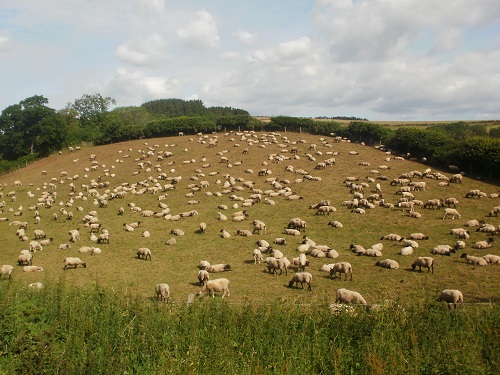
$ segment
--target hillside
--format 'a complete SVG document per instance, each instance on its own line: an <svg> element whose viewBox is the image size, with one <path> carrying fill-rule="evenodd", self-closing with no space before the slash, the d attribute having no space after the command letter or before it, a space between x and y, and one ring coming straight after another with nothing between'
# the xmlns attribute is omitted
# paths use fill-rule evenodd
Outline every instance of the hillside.
<svg viewBox="0 0 500 375"><path fill-rule="evenodd" d="M15 234L17 227L8 224L17 219L30 223L26 234L32 241L34 229L43 229L48 237L54 238L53 244L35 253L33 264L45 268L42 273L24 273L16 266L12 281L20 286L37 281L48 283L62 279L74 286L97 284L148 298L153 296L155 283L162 282L170 284L174 303L183 303L189 294L198 292L196 265L202 260L231 264L232 271L211 277L227 277L231 282L231 304L249 301L262 302L280 300L319 304L333 302L336 289L342 287L358 291L371 303L381 303L386 299L395 299L407 304L434 300L439 289L461 289L467 302L500 302L499 275L500 265L477 267L466 264L459 251L451 256L432 255L436 261L435 274L413 272L409 266L419 256L428 256L431 249L440 244L454 245L457 238L449 233L452 228L464 227L466 220L477 219L499 226L500 218L486 216L499 202L498 198L469 199L464 197L470 189L479 189L488 195L499 192L498 187L464 177L464 183L441 187L436 179L425 179L427 190L413 192L415 198L424 202L432 198L456 197L460 202L457 208L462 216L459 220L443 219L443 210L416 208L422 215L422 219L412 219L402 209L369 208L364 215L356 214L341 204L353 197L343 181L350 176L360 177L360 181L380 176L370 172L376 169L389 180L379 182L386 202L396 203L401 196L394 194L400 187L390 185L391 180L411 171L424 171L428 166L407 160L397 160L374 148L348 143L333 143L332 137L322 140L314 135L291 133L278 135L219 133L217 147L209 147L210 135L203 137L180 137L140 140L70 151L65 150L0 178L5 204L1 216L10 220L0 223L0 264L15 264L20 250L28 248L28 243L19 241ZM296 249L303 238L282 234L290 219L298 216L307 222L306 235L318 244L328 245L340 254L337 259L307 257L312 262L307 270L313 274L312 292L286 287L294 272L279 276L269 274L264 264L255 265L252 256L256 241L262 238L271 242L277 237L286 237L287 246L272 245L290 259L299 255ZM247 208L248 218L242 222L232 222L232 213L242 209L240 201L230 199L233 195L248 198L252 192L244 182L252 181L254 189L280 191L271 185L269 178L274 178L303 199L292 201L281 195L271 198L277 203L273 207L262 202ZM401 268L391 271L374 266L380 258L354 255L349 248L350 244L360 244L367 248L378 242L384 243L383 258L397 259ZM406 236L414 232L423 232L431 239L418 241L419 246L411 256L400 256L401 243L379 240L389 232ZM89 241L90 231L81 220L87 213L96 210L99 221L111 234L110 244L96 244ZM147 191L140 195L127 191L123 199L108 199L108 206L101 209L83 187L96 180L98 195L129 189L135 184ZM195 210L200 214L175 221L143 216L129 208L132 202L143 210L161 211L159 203L167 204L172 215ZM320 269L322 265L345 260L353 265L353 281L333 279ZM500 254L497 241L489 250L474 250L470 245L489 236L472 228L465 252L472 255ZM44 190L57 194L52 208L39 207L41 222L35 225L33 208ZM238 229L253 229L253 219L259 219L267 223L267 234L242 237L235 234ZM172 190L152 194L146 190L158 183L164 186L171 181L158 179L163 172L168 177L182 177ZM63 271L63 259L67 256L79 256L87 262L87 268ZM329 215L318 215L309 206L327 198L337 210ZM68 250L59 250L59 244L69 242L68 230L80 229L81 239ZM174 246L166 246L171 230L178 228L186 232ZM139 247L149 247L152 252L152 261L138 260L135 255ZM296 173L284 170L288 166L307 171L322 181L311 181ZM77 254L81 246L97 246L103 250L101 255ZM237 180L231 191L222 192L226 173ZM332 157L337 163L325 169L315 169L316 163ZM125 232L123 224L138 221L142 224L133 232ZM270 159L269 155L281 155L291 158L278 164ZM73 220L66 220L60 212L63 207L74 214ZM345 227L336 229L326 224L338 219ZM199 222L207 223L207 233L198 234ZM218 234L224 227L232 236L223 240ZM90 154L95 154L96 170L91 170ZM193 192L201 181L207 181L209 186ZM228 216L225 222L216 220L219 211ZM374 193L375 183L370 183L365 195ZM269 175L260 176L258 172L263 168L272 171ZM297 147L298 160L293 158L291 147ZM16 203L6 196L11 191L15 192ZM150 239L140 236L145 229L151 233ZM227 157L231 166L221 162L221 155ZM76 186L75 194L70 193L70 182ZM434 171L451 177L451 171ZM53 213L58 213L58 221L50 220ZM120 207L125 209L124 216L117 215ZM17 218L9 209L23 213ZM56 189L48 189L51 181L56 185ZM13 187L16 180L21 181L21 186ZM220 204L228 206L228 210L219 209ZM159 201L159 196L166 194L166 199ZM334 157L326 152L339 152ZM143 168L138 163L151 163ZM157 160L163 150L163 160ZM390 169L379 169L386 164Z"/></svg>

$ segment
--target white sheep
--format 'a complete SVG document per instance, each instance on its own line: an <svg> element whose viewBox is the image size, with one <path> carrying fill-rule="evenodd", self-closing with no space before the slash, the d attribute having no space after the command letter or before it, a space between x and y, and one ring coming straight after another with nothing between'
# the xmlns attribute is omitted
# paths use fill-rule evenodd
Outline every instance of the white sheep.
<svg viewBox="0 0 500 375"><path fill-rule="evenodd" d="M65 264L64 269L65 270L69 267L77 268L78 265L82 265L85 269L86 267L86 263L81 260L80 258L74 257L66 257L63 262Z"/></svg>
<svg viewBox="0 0 500 375"><path fill-rule="evenodd" d="M224 229L221 229L220 232L220 236L225 239L230 238L231 236L229 232Z"/></svg>
<svg viewBox="0 0 500 375"><path fill-rule="evenodd" d="M254 263L256 264L258 263L260 264L263 259L264 259L262 253L260 249L254 249L253 252Z"/></svg>
<svg viewBox="0 0 500 375"><path fill-rule="evenodd" d="M347 262L338 262L340 263L335 263L331 265L329 273L331 277L332 276L337 279L337 272L339 273L338 278L341 279L341 274L344 273L345 275L345 280L347 280L347 276L350 275L350 279L352 282L353 273L351 264Z"/></svg>
<svg viewBox="0 0 500 375"><path fill-rule="evenodd" d="M199 270L197 274L197 277L199 281L201 286L202 286L210 279L208 271L203 269L204 270Z"/></svg>
<svg viewBox="0 0 500 375"><path fill-rule="evenodd" d="M401 241L402 237L400 235L391 233L391 234L386 235L381 237L380 240L400 241Z"/></svg>
<svg viewBox="0 0 500 375"><path fill-rule="evenodd" d="M145 258L143 259L147 260L149 256L149 260L151 261L152 260L151 257L151 253L150 249L146 248L139 248L136 254L138 259Z"/></svg>
<svg viewBox="0 0 500 375"><path fill-rule="evenodd" d="M202 234L206 233L207 225L205 222L201 222L199 225L199 232Z"/></svg>
<svg viewBox="0 0 500 375"><path fill-rule="evenodd" d="M310 291L312 290L311 285L312 278L312 274L308 272L298 272L293 276L288 285L291 288L295 284L298 289L298 285L300 282L302 290L304 288L303 284L306 283L308 286L308 290Z"/></svg>
<svg viewBox="0 0 500 375"><path fill-rule="evenodd" d="M399 254L405 256L414 254L413 253L413 247L409 246L408 246L401 248Z"/></svg>
<svg viewBox="0 0 500 375"><path fill-rule="evenodd" d="M215 264L207 267L206 268L207 271L211 273L216 273L228 271L232 268L231 267L229 264Z"/></svg>
<svg viewBox="0 0 500 375"><path fill-rule="evenodd" d="M288 235L299 236L301 234L299 230L295 229L287 228L285 228L283 232L283 233Z"/></svg>
<svg viewBox="0 0 500 375"><path fill-rule="evenodd" d="M156 284L155 289L156 295L159 300L163 302L168 302L170 299L170 288L168 284L164 283L158 283L160 284Z"/></svg>
<svg viewBox="0 0 500 375"><path fill-rule="evenodd" d="M214 299L215 293L216 292L222 292L222 298L223 298L227 295L229 298L230 294L229 285L230 281L228 279L224 278L220 278L212 280L208 280L201 290L200 290L198 294L202 295L208 292Z"/></svg>
<svg viewBox="0 0 500 375"><path fill-rule="evenodd" d="M265 223L259 220L254 220L253 223L254 227L253 229L253 233L264 234L268 233L267 232L267 227Z"/></svg>
<svg viewBox="0 0 500 375"><path fill-rule="evenodd" d="M210 262L203 260L201 261L200 261L197 267L201 270L205 270L206 268L210 266Z"/></svg>
<svg viewBox="0 0 500 375"><path fill-rule="evenodd" d="M479 257L471 256L465 253L464 253L459 257L461 258L465 258L469 264L480 266L485 266L489 263L486 260L481 257Z"/></svg>
<svg viewBox="0 0 500 375"><path fill-rule="evenodd" d="M244 229L242 230L237 230L237 234L241 236L249 237L252 236L252 232L249 230Z"/></svg>
<svg viewBox="0 0 500 375"><path fill-rule="evenodd" d="M92 250L91 248L90 254L91 256L96 255L102 254L102 250L100 248L92 247Z"/></svg>
<svg viewBox="0 0 500 375"><path fill-rule="evenodd" d="M169 232L172 234L176 236L184 236L185 234L183 230L179 229L173 229Z"/></svg>
<svg viewBox="0 0 500 375"><path fill-rule="evenodd" d="M32 262L33 258L32 254L28 251L28 253L24 254L20 254L18 257L18 264L19 266L28 265L32 265Z"/></svg>
<svg viewBox="0 0 500 375"><path fill-rule="evenodd" d="M380 261L379 261L374 265L379 266L384 268L393 269L398 269L399 267L399 265L397 261L389 259L385 259Z"/></svg>
<svg viewBox="0 0 500 375"><path fill-rule="evenodd" d="M486 240L480 241L475 242L471 247L473 248L480 249L484 249L492 247L492 244L494 240L492 237L491 237Z"/></svg>
<svg viewBox="0 0 500 375"><path fill-rule="evenodd" d="M429 238L428 236L423 234L424 233L417 232L415 233L411 233L408 238L411 240L428 240Z"/></svg>
<svg viewBox="0 0 500 375"><path fill-rule="evenodd" d="M10 265L2 265L0 268L0 278L3 278L4 275L8 275L8 279L10 280L12 275L12 270L13 272L14 267Z"/></svg>
<svg viewBox="0 0 500 375"><path fill-rule="evenodd" d="M444 255L448 256L452 255L450 254L455 252L455 251L451 246L447 245L439 245L435 247L429 252L432 254Z"/></svg>
<svg viewBox="0 0 500 375"><path fill-rule="evenodd" d="M354 304L358 303L358 302L364 305L368 305L367 304L366 300L362 297L360 293L354 291L348 290L344 288L341 288L336 291L336 298L335 303L339 303Z"/></svg>
<svg viewBox="0 0 500 375"><path fill-rule="evenodd" d="M29 288L37 290L41 290L43 287L44 286L43 283L39 282L34 282L36 283L30 283L28 286Z"/></svg>
<svg viewBox="0 0 500 375"><path fill-rule="evenodd" d="M24 272L39 272L43 271L43 268L38 266L27 265L29 266L24 266L23 269Z"/></svg>
<svg viewBox="0 0 500 375"><path fill-rule="evenodd" d="M334 228L343 228L343 224L341 222L337 221L331 221L326 225L332 226Z"/></svg>
<svg viewBox="0 0 500 375"><path fill-rule="evenodd" d="M422 271L422 267L428 268L429 273L432 269L432 273L434 273L434 266L435 262L433 258L431 257L418 257L416 261L411 265L411 266L414 271L418 265L420 273Z"/></svg>
<svg viewBox="0 0 500 375"><path fill-rule="evenodd" d="M500 264L500 256L491 254L486 254L488 255L484 255L482 258L486 260L487 263L492 264Z"/></svg>
<svg viewBox="0 0 500 375"><path fill-rule="evenodd" d="M438 298L438 301L445 301L448 305L448 307L451 311L451 305L453 305L455 310L457 307L457 303L463 303L464 300L462 292L458 290L446 289L447 290L443 290Z"/></svg>
<svg viewBox="0 0 500 375"><path fill-rule="evenodd" d="M444 212L443 220L451 216L452 219L455 219L455 217L460 218L461 218L461 214L455 209L451 208L446 208L445 207Z"/></svg>
<svg viewBox="0 0 500 375"><path fill-rule="evenodd" d="M286 245L287 243L286 239L284 238L274 238L276 239L272 242L275 244L282 245Z"/></svg>
<svg viewBox="0 0 500 375"><path fill-rule="evenodd" d="M166 244L170 246L172 246L176 244L177 242L176 238L175 237L171 237L170 239L166 241Z"/></svg>

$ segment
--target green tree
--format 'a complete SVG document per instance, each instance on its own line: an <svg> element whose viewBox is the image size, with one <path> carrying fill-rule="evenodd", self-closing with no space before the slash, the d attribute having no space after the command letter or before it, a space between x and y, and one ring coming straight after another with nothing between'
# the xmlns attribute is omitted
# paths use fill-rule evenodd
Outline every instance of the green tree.
<svg viewBox="0 0 500 375"><path fill-rule="evenodd" d="M500 127L494 127L489 130L489 137L492 138L500 138Z"/></svg>
<svg viewBox="0 0 500 375"><path fill-rule="evenodd" d="M32 154L42 156L46 156L51 152L60 148L64 142L67 133L67 129L64 125L62 117L53 109L46 106L48 100L42 96L37 95L23 100L18 104L7 107L0 116L0 155L3 159L10 160L14 160L24 156Z"/></svg>
<svg viewBox="0 0 500 375"><path fill-rule="evenodd" d="M92 127L101 127L104 123L106 115L111 105L116 105L116 100L110 97L103 97L99 92L91 95L85 94L80 98L75 100L74 103L68 103L67 107L77 111L80 124L80 126L85 127L89 126Z"/></svg>

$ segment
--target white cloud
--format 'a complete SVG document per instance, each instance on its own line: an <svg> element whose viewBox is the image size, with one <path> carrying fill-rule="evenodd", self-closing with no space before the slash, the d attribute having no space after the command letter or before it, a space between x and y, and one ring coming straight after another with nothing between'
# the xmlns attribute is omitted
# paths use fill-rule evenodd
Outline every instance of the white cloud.
<svg viewBox="0 0 500 375"><path fill-rule="evenodd" d="M213 48L217 47L220 38L217 31L217 25L211 14L204 10L200 10L196 15L197 19L191 21L187 26L178 28L176 32L180 40L190 46L195 47Z"/></svg>
<svg viewBox="0 0 500 375"><path fill-rule="evenodd" d="M282 59L294 59L298 58L305 57L310 54L311 42L310 38L306 37L302 37L299 39L287 42L280 43L277 49L277 55Z"/></svg>
<svg viewBox="0 0 500 375"><path fill-rule="evenodd" d="M167 51L162 37L159 34L155 33L141 40L137 39L118 46L116 53L121 60L132 65L143 65L156 66L160 64L165 60L170 57Z"/></svg>
<svg viewBox="0 0 500 375"><path fill-rule="evenodd" d="M5 35L2 35L2 33L0 33L0 53L9 51L10 49L11 42L9 37Z"/></svg>
<svg viewBox="0 0 500 375"><path fill-rule="evenodd" d="M252 34L249 32L244 30L238 29L234 34L235 38L241 42L247 45L251 45L255 43L256 41L256 37Z"/></svg>

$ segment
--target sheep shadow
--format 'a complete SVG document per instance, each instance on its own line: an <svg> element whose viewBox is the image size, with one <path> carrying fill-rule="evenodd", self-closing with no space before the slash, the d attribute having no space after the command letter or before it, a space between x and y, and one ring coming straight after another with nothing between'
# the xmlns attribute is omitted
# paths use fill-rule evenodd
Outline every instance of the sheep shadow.
<svg viewBox="0 0 500 375"><path fill-rule="evenodd" d="M244 263L247 264L254 264L255 263L254 260L245 260Z"/></svg>

